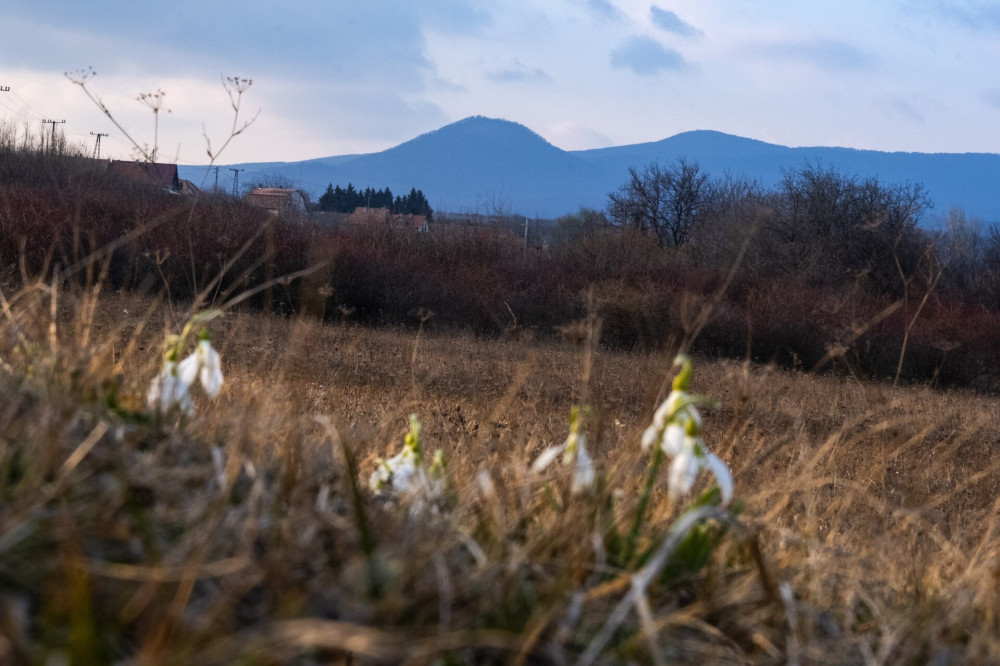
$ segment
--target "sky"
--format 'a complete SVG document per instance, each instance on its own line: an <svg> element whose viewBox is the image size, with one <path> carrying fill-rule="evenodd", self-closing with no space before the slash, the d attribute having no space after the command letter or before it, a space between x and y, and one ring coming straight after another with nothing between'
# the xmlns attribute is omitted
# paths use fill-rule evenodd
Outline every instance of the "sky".
<svg viewBox="0 0 1000 666"><path fill-rule="evenodd" d="M93 151L96 133L103 133L102 156L133 157L125 132L142 146L158 145L158 160L204 165L208 145L217 152L233 128L234 114L223 80L232 76L253 80L241 98L236 127L254 121L226 147L218 162L293 161L336 155L376 152L475 114L521 122L559 148L574 150L656 141L688 130L709 129L788 146L839 146L890 151L1000 152L1000 0L597 0L285 0L281 2L202 0L4 0L0 7L0 89L0 119L10 126L52 132L42 119L67 121L56 126L70 141ZM164 93L158 115L136 98L157 91ZM121 127L116 127L86 95L101 99ZM86 71L85 89L65 75Z"/></svg>

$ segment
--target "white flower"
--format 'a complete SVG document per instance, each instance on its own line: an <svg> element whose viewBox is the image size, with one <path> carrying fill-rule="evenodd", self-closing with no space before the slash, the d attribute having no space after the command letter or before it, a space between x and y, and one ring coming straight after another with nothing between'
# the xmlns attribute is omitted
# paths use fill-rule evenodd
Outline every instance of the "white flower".
<svg viewBox="0 0 1000 666"><path fill-rule="evenodd" d="M593 462L586 450L584 443L584 436L580 435L578 442L578 446L575 456L575 463L574 474L571 489L572 494L578 494L586 491L592 488L595 480L596 474Z"/></svg>
<svg viewBox="0 0 1000 666"><path fill-rule="evenodd" d="M692 426L684 434L677 451L673 456L668 476L668 487L671 498L675 500L689 493L701 471L706 469L714 475L721 492L723 502L728 504L733 496L733 483L731 474L725 463L707 449L696 427Z"/></svg>
<svg viewBox="0 0 1000 666"><path fill-rule="evenodd" d="M410 415L410 430L405 438L403 449L397 455L385 460L379 458L376 462L376 467L369 479L369 487L375 492L399 496L409 501L411 510L418 513L429 507L434 508L437 502L445 496L447 483L446 464L442 450L436 451L431 466L427 467L423 460L421 442L421 426L415 415Z"/></svg>
<svg viewBox="0 0 1000 666"><path fill-rule="evenodd" d="M153 379L147 394L147 403L149 407L165 413L176 407L187 416L192 416L194 412L194 406L189 393L191 381L187 379L187 373L182 373L178 363L169 359L164 361L164 364L159 374Z"/></svg>
<svg viewBox="0 0 1000 666"><path fill-rule="evenodd" d="M536 459L531 467L532 473L537 474L541 472L551 464L561 453L565 453L562 463L567 466L574 465L574 471L571 492L575 494L589 490L593 486L596 476L595 468L585 446L585 436L579 433L579 413L578 408L574 407L571 412L570 421L570 432L564 444L547 447Z"/></svg>
<svg viewBox="0 0 1000 666"><path fill-rule="evenodd" d="M715 477L720 489L723 502L727 504L732 500L734 493L734 485L731 473L726 463L710 452L706 450L705 463Z"/></svg>
<svg viewBox="0 0 1000 666"><path fill-rule="evenodd" d="M386 460L379 459L375 470L369 480L369 484L373 491L408 492L416 485L424 470L419 468L416 453L411 449L405 447L400 453Z"/></svg>
<svg viewBox="0 0 1000 666"><path fill-rule="evenodd" d="M217 351L212 346L208 339L202 338L198 343L194 351L178 364L178 374L189 386L194 383L196 376L199 380L205 392L209 397L214 398L218 396L223 382L223 376L221 370L221 360Z"/></svg>
<svg viewBox="0 0 1000 666"><path fill-rule="evenodd" d="M680 390L675 388L654 414L652 424L643 432L642 445L643 450L647 450L652 445L659 444L668 455L675 455L688 423L693 421L700 430L702 423L702 418L694 403L695 399L685 390ZM656 441L659 435L660 441Z"/></svg>
<svg viewBox="0 0 1000 666"><path fill-rule="evenodd" d="M668 474L668 487L671 498L675 500L689 493L701 471L708 469L715 477L725 504L733 498L733 482L731 473L724 462L708 450L701 436L702 418L694 403L704 399L691 396L687 391L692 372L691 361L683 355L674 360L682 368L674 380L672 391L654 415L652 423L643 434L642 445L644 450L654 445L659 447L664 454L672 458Z"/></svg>
<svg viewBox="0 0 1000 666"><path fill-rule="evenodd" d="M675 455L670 466L668 477L668 486L671 499L676 500L680 497L689 493L697 478L699 470L698 460L693 445L684 448Z"/></svg>
<svg viewBox="0 0 1000 666"><path fill-rule="evenodd" d="M197 347L191 354L179 362L170 359L177 357L177 349L181 344L179 336L171 336L171 345L176 345L168 354L160 373L154 378L147 393L147 404L161 413L165 413L176 407L187 416L194 416L194 405L190 395L190 387L199 379L205 392L212 399L218 396L223 382L220 357L207 338L199 340Z"/></svg>
<svg viewBox="0 0 1000 666"><path fill-rule="evenodd" d="M199 342L195 353L197 357L200 368L199 378L203 388L209 397L214 398L218 396L223 383L223 377L221 369L221 360L218 352L212 346L208 339L203 339Z"/></svg>
<svg viewBox="0 0 1000 666"><path fill-rule="evenodd" d="M185 358L177 364L177 376L189 387L194 383L198 376L199 365L199 361L196 351Z"/></svg>
<svg viewBox="0 0 1000 666"><path fill-rule="evenodd" d="M546 468L566 449L566 443L555 446L551 446L545 449L532 464L531 471L535 474L541 473Z"/></svg>

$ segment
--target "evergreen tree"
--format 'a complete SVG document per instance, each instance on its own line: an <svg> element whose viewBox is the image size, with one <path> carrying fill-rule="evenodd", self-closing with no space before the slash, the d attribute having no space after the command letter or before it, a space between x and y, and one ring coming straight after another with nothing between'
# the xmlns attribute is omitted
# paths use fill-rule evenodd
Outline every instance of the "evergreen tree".
<svg viewBox="0 0 1000 666"><path fill-rule="evenodd" d="M432 210L422 191L412 187L407 195L394 195L388 186L376 190L369 186L360 191L354 188L353 184L349 183L346 189L330 184L318 200L319 210L350 213L361 207L389 210L393 214L425 215L430 219Z"/></svg>
<svg viewBox="0 0 1000 666"><path fill-rule="evenodd" d="M317 203L320 211L331 211L335 210L336 200L335 190L333 188L332 183L330 183L323 194L319 198Z"/></svg>

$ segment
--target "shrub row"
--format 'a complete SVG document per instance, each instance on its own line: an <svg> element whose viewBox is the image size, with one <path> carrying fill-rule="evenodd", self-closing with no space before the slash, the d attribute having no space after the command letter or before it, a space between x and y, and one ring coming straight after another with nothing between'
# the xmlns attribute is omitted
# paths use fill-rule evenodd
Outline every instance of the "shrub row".
<svg viewBox="0 0 1000 666"><path fill-rule="evenodd" d="M35 277L50 279L56 270L70 279L91 280L83 267L106 269L109 285L115 288L162 290L175 299L190 299L219 274L224 275L214 295L262 283L270 277L289 273L305 265L311 236L306 228L225 196L183 197L107 174L90 160L73 157L49 158L40 162L34 154L9 153L0 156L5 178L0 184L0 280L11 281ZM277 302L290 309L294 298L289 289L279 283L271 293ZM40 165L55 161L62 165L40 173Z"/></svg>
<svg viewBox="0 0 1000 666"><path fill-rule="evenodd" d="M821 364L875 377L895 377L901 353L903 379L966 385L989 391L999 388L1000 356L993 331L1000 330L1000 314L981 307L931 297L903 340L923 293L910 294L905 301L856 287L809 285L792 275L766 277L745 270L729 283L723 270L699 267L681 250L659 248L649 237L627 230L594 229L568 243L529 249L503 228L441 225L424 234L382 227L323 229L304 221L276 218L229 197L181 197L123 182L95 170L87 159L67 158L56 167L29 154L18 169L4 155L0 195L0 280L18 280L23 266L29 275L50 277L55 267L75 267L95 249L107 248L107 278L113 288L161 290L174 299L190 299L226 268L213 297L251 287L323 262L324 267L306 280L275 284L254 302L284 312L305 311L331 319L346 317L366 325L425 325L492 335L528 330L537 336L552 336L557 328L593 312L603 319L602 343L611 348L651 350L672 345L692 335L703 307L714 302L711 315L702 324L693 349L717 356L745 357L808 369Z"/></svg>

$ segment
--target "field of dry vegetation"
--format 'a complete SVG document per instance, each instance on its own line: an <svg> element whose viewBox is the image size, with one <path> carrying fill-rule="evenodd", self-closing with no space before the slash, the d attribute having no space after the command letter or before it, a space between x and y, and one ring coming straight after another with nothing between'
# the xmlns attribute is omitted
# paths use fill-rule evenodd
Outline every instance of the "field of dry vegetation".
<svg viewBox="0 0 1000 666"><path fill-rule="evenodd" d="M550 276L574 302L562 332L503 319L490 335L479 326L405 326L309 300L341 288L335 269L269 285L324 247L350 266L375 248L413 269L414 245L399 239L342 240L279 233L291 223L230 217L232 202L166 203L151 195L38 194L42 185L21 182L0 191L3 265L0 305L0 662L37 664L604 663L997 663L1000 653L1000 409L991 395L869 378L845 361L820 374L710 354L695 343L693 392L715 398L719 407L703 410L705 444L733 470L736 502L724 511L705 477L698 484L704 520L681 534L675 529L700 497L669 500L665 472L655 478L648 511L638 509L650 461L639 440L669 389L680 335L624 350L599 334L600 297L569 291L576 276ZM178 333L194 313L191 296L203 292L224 314L209 325L226 379L217 400L197 394L195 415L161 414L147 406L147 389L161 367L166 335ZM368 475L403 444L410 414L418 415L426 450L444 449L448 489L430 511L368 489ZM588 492L572 494L570 469L557 463L540 475L530 465L544 449L567 439L570 410L579 405L598 481ZM490 275L460 282L484 299ZM632 594L659 554L666 556L640 595ZM226 306L227 299L259 286L257 297ZM53 225L32 238L23 230L47 218ZM720 282L706 278L706 304ZM634 552L622 546L636 523ZM213 285L221 265L233 278ZM684 273L659 266L646 276ZM140 245L168 224L173 231ZM448 264L461 274L465 254ZM94 218L121 227L85 226ZM436 251L460 252L457 240ZM205 220L228 224L226 235ZM498 243L479 252L506 252Z"/></svg>

